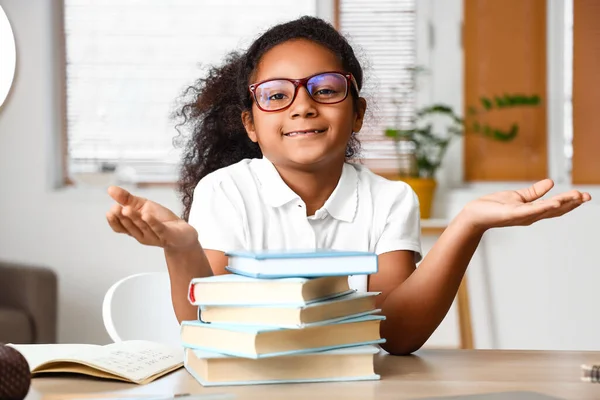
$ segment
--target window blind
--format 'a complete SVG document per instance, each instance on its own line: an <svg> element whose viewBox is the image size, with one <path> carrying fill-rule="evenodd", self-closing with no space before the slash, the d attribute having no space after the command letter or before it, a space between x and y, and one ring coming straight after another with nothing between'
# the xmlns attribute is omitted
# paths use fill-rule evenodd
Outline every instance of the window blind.
<svg viewBox="0 0 600 400"><path fill-rule="evenodd" d="M339 0L339 29L349 40L363 65L365 80L363 87L363 95L368 101L368 111L364 126L359 135L362 143L362 155L368 165L380 169L394 168L395 153L393 142L384 135L385 129L395 127L406 128L410 126L415 113L415 92L412 87L411 70L416 65L416 0Z"/></svg>
<svg viewBox="0 0 600 400"><path fill-rule="evenodd" d="M177 133L170 116L183 89L201 76L199 65L219 64L225 54L235 49L247 47L260 32L275 24L305 15L316 15L316 0L263 0L250 2L243 0L156 0L150 1L128 0L64 0L66 54L67 122L67 165L70 178L77 182L77 176L115 170L120 181L143 182L171 182L176 180L180 152L172 142Z"/></svg>

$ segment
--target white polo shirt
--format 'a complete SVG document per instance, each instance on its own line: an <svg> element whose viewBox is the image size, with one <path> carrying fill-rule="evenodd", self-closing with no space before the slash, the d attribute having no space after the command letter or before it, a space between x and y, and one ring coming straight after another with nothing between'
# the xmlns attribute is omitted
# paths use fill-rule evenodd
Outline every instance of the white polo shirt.
<svg viewBox="0 0 600 400"><path fill-rule="evenodd" d="M323 206L311 216L306 216L306 206L300 197L287 186L272 163L265 158L259 159L246 159L205 176L195 189L188 222L198 231L200 242L203 248L226 252L234 250L260 250L311 249L324 248L342 250L367 251L379 254L397 250L409 250L415 252L415 262L421 260L420 221L418 200L412 189L404 182L387 180L361 165L345 163L338 185ZM367 276L351 276L349 280L351 287L360 291L367 291Z"/></svg>

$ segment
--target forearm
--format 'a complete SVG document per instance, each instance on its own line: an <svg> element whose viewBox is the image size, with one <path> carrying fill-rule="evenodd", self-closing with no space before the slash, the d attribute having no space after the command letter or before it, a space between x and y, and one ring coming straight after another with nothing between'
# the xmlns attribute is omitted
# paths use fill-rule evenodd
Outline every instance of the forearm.
<svg viewBox="0 0 600 400"><path fill-rule="evenodd" d="M193 278L200 277L204 277L213 275L209 262L199 242L198 245L186 250L172 251L166 249L164 251L170 278L171 286L171 294L174 311L179 322L186 320L197 320L197 307L189 303L188 298L188 291L190 282Z"/></svg>
<svg viewBox="0 0 600 400"><path fill-rule="evenodd" d="M395 354L408 354L419 349L437 328L447 313L452 304L468 265L483 235L483 231L474 229L467 221L463 214L453 220L415 271L399 286L390 292L382 304L382 311L386 318L382 323L381 330L382 336L388 340L383 346L388 352Z"/></svg>

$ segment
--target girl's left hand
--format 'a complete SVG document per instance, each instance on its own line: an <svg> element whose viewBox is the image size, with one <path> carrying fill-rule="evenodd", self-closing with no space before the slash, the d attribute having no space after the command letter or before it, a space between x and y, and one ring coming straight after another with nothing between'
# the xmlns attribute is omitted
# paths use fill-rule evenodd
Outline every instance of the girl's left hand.
<svg viewBox="0 0 600 400"><path fill-rule="evenodd" d="M508 226L520 226L529 225L540 220L560 216L576 208L585 202L591 200L591 194L574 190L557 195L548 199L538 200L543 196L555 185L549 178L536 183L532 186L524 189L503 191L484 196L467 204L463 211L471 224L477 229L486 230L490 228Z"/></svg>

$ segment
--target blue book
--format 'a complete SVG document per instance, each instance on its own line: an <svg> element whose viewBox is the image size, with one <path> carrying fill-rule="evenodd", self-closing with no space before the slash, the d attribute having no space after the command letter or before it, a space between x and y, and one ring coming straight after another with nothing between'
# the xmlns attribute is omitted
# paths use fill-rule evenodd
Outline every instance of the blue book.
<svg viewBox="0 0 600 400"><path fill-rule="evenodd" d="M346 319L330 324L313 326L302 329L289 329L264 326L249 326L234 324L205 323L201 321L183 321L181 327L181 339L184 347L225 354L239 357L254 358L273 357L301 353L305 353L368 344L383 343L386 339L381 339L379 331L380 323L386 317L381 315L368 315L362 317Z"/></svg>
<svg viewBox="0 0 600 400"><path fill-rule="evenodd" d="M346 251L326 249L316 249L314 250L266 250L253 252L249 251L232 251L225 253L229 258L227 269L232 272L241 275L259 278L308 277L336 276L370 274L376 273L378 269L378 259L375 253L359 251Z"/></svg>
<svg viewBox="0 0 600 400"><path fill-rule="evenodd" d="M381 377L374 372L374 356L380 351L377 345L364 345L326 351L290 355L278 357L255 359L240 358L201 350L185 349L184 366L191 375L204 386L247 385L281 383L326 382L339 381L377 380Z"/></svg>

